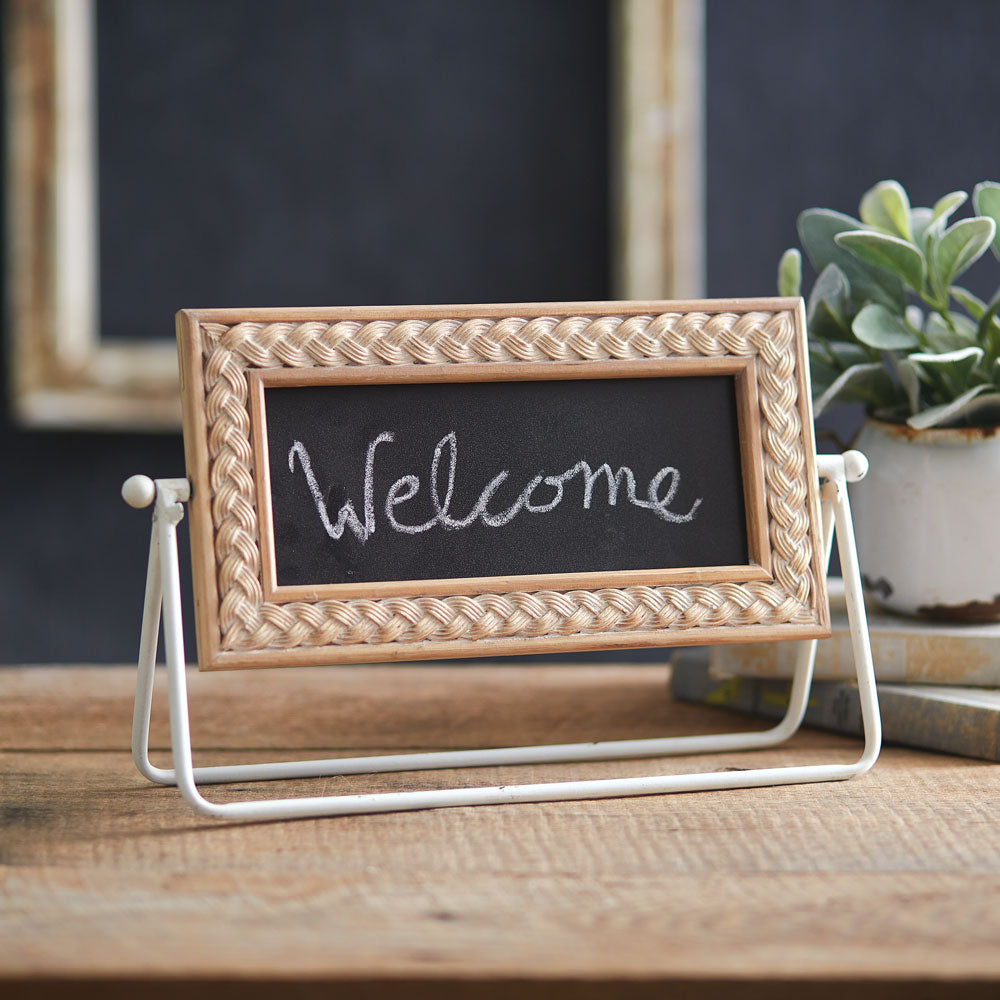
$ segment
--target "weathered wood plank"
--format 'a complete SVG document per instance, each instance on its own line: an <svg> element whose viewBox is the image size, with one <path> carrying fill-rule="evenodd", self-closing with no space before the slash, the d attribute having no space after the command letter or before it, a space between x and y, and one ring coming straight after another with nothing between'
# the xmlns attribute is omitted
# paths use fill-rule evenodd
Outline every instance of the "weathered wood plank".
<svg viewBox="0 0 1000 1000"><path fill-rule="evenodd" d="M682 734L688 731L724 731L734 723L714 710L680 710L669 701L665 666L595 664L579 666L451 664L308 668L217 674L188 671L194 745L224 748L344 748L513 745ZM135 667L0 667L0 749L118 749L129 746ZM153 712L152 746L169 748L165 676L159 676ZM768 724L744 719L736 725L760 729Z"/></svg>
<svg viewBox="0 0 1000 1000"><path fill-rule="evenodd" d="M530 875L482 870L444 875L417 867L387 879L374 853L367 873L261 870L173 872L107 869L14 868L5 875L4 976L25 975L168 977L391 977L429 975L467 979L518 974L528 978L844 977L977 979L998 975L996 931L1000 917L1000 881L971 874L791 872L582 876L559 871Z"/></svg>
<svg viewBox="0 0 1000 1000"><path fill-rule="evenodd" d="M995 765L892 748L866 777L843 783L610 800L508 806L230 826L196 817L174 789L150 787L134 772L126 750L131 672L123 670L35 668L0 672L2 727L9 747L0 757L0 989L7 995L57 996L89 987L111 997L181 987L191 996L262 995L314 996L337 987L346 995L523 996L663 995L748 997L837 996L975 996L995 995L1000 973L1000 802ZM660 669L533 667L385 667L280 673L282 685L269 686L263 674L194 676L214 761L226 763L276 756L283 724L297 747L350 746L400 748L439 733L450 747L477 738L577 738L588 728L620 736L696 730L706 719L723 729L739 717L669 703ZM748 754L696 758L333 778L211 789L221 799L661 772L750 765ZM786 748L752 755L754 766L853 758L857 741L806 731ZM229 716L230 730L208 720L210 712Z"/></svg>
<svg viewBox="0 0 1000 1000"><path fill-rule="evenodd" d="M380 868L403 871L417 865L427 870L535 872L557 868L580 875L808 871L924 871L991 872L1000 866L1000 805L995 794L997 770L984 762L891 749L872 773L850 782L584 802L460 809L235 826L195 816L174 789L151 786L135 772L126 753L2 753L0 759L6 819L2 843L4 864L86 866L109 860L127 865L218 869L263 864L270 870L298 870L306 857L312 870L366 868L376 843ZM330 794L415 788L688 771L750 762L749 754L684 759L512 767L312 779L212 787L207 793L220 801L274 795ZM766 765L850 758L850 740L831 747L808 734L789 749L754 753L752 762ZM261 759L262 755L218 751L212 756L222 764Z"/></svg>

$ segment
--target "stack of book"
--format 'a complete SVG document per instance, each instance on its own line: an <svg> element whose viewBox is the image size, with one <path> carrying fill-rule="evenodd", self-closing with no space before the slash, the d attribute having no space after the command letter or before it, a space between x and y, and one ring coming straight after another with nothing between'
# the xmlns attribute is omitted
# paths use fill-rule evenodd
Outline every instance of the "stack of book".
<svg viewBox="0 0 1000 1000"><path fill-rule="evenodd" d="M869 627L885 741L1000 762L1000 625L946 625L908 619L869 609ZM712 647L708 650L679 651L671 660L671 691L676 699L739 710L770 718L781 718L788 703L789 681L794 667L796 644L783 642ZM814 679L804 723L847 734L861 734L862 727L842 582L830 580L833 638L819 642Z"/></svg>

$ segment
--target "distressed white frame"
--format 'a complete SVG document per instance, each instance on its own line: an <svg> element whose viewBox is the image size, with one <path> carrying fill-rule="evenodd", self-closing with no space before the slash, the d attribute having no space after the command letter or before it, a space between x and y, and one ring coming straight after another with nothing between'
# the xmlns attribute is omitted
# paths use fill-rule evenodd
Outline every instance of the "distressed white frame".
<svg viewBox="0 0 1000 1000"><path fill-rule="evenodd" d="M27 426L177 430L181 425L176 354L173 339L112 341L101 337L99 315L94 0L7 0L8 270L12 402L16 419ZM703 290L702 124L703 0L612 0L612 249L614 294L621 298L697 298Z"/></svg>

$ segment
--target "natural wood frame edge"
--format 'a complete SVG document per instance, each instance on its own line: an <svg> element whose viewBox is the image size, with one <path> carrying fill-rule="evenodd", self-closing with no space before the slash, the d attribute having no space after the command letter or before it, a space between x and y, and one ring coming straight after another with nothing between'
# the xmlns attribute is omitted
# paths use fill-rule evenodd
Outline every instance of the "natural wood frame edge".
<svg viewBox="0 0 1000 1000"><path fill-rule="evenodd" d="M199 665L215 663L221 651L219 620L219 597L214 554L214 535L211 512L210 477L210 460L204 396L204 383L198 313L184 309L176 314L176 330L184 424L192 430L184 435L184 446L188 480L191 486L189 529L195 609L197 651Z"/></svg>
<svg viewBox="0 0 1000 1000"><path fill-rule="evenodd" d="M771 555L763 478L754 358L725 357L721 358L677 358L653 361L561 362L520 365L482 364L325 369L264 369L248 373L251 445L253 450L263 597L269 603L423 595L487 594L523 591L585 589L770 580ZM700 375L733 375L735 386L748 551L747 564L650 570L624 570L612 572L570 572L514 576L409 580L346 584L278 586L275 560L264 390L269 387L325 385L534 381L583 381L595 379L692 377Z"/></svg>
<svg viewBox="0 0 1000 1000"><path fill-rule="evenodd" d="M222 651L210 662L199 666L202 672L283 667L334 666L367 663L393 663L430 660L503 657L525 655L615 651L711 645L724 645L770 641L793 641L830 638L831 630L823 625L796 625L768 626L772 630L765 638L758 627L706 630L692 629L688 630L590 634L586 633L569 636L547 636L536 638L464 640L369 646L365 645L305 647L283 650L270 649L244 652Z"/></svg>

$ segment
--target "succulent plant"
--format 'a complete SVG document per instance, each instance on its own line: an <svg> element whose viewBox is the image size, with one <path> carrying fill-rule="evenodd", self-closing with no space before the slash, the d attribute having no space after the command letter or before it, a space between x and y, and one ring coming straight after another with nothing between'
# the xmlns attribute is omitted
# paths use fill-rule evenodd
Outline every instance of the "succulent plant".
<svg viewBox="0 0 1000 1000"><path fill-rule="evenodd" d="M950 217L969 197L962 190L946 194L932 208L912 207L903 185L891 179L877 184L860 199L860 220L820 207L803 212L798 219L799 240L818 276L809 294L807 310L814 405L817 416L836 402L863 402L869 415L918 427L1000 424L1000 288L987 303L954 282L990 248L1000 261L1000 183L982 182L973 191L974 216L948 225ZM778 288L781 295L800 295L802 257L796 248L783 254L778 268Z"/></svg>

